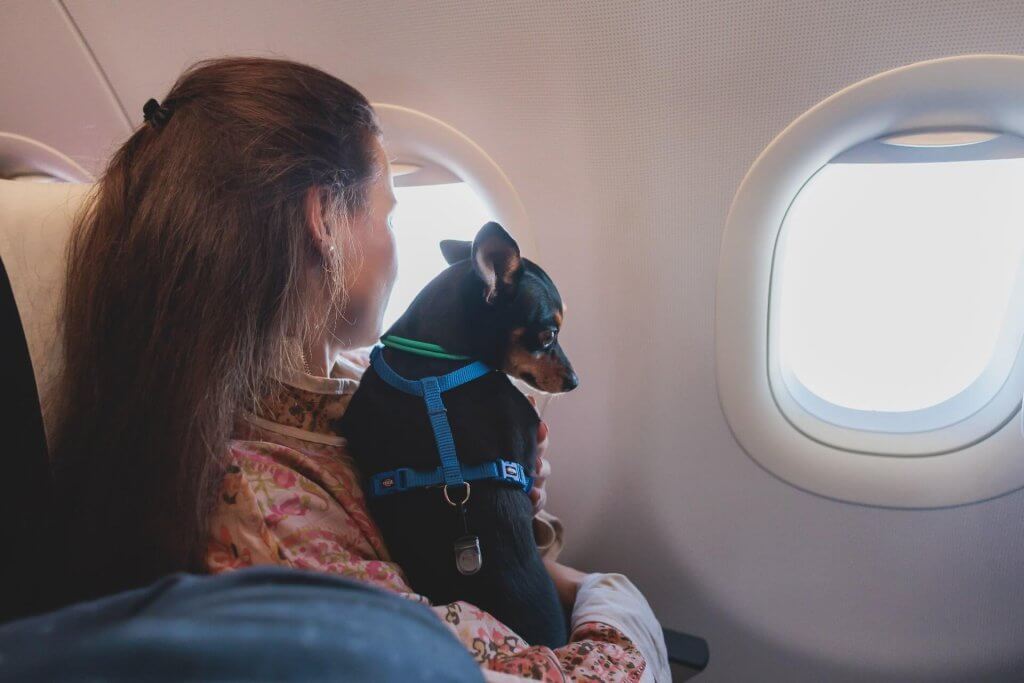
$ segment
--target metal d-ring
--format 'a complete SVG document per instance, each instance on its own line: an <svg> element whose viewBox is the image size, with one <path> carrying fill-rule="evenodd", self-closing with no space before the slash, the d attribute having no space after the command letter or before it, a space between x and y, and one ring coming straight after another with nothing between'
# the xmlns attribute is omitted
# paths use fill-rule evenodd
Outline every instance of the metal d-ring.
<svg viewBox="0 0 1024 683"><path fill-rule="evenodd" d="M461 502L453 502L449 495L448 491L449 485L445 484L443 488L443 494L445 499L448 504L454 507L462 506L470 499L471 487L469 482L464 482L455 485L463 485L465 488L465 496Z"/></svg>

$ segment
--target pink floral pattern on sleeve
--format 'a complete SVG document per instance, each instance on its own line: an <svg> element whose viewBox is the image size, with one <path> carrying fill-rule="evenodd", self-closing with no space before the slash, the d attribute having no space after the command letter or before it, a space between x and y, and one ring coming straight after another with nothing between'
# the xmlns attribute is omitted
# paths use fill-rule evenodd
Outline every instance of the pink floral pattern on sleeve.
<svg viewBox="0 0 1024 683"><path fill-rule="evenodd" d="M426 599L412 591L400 567L391 561L379 531L370 516L355 467L338 435L327 434L328 439L306 440L294 428L299 424L326 429L331 421L300 414L306 410L328 410L332 417L343 411L349 397L343 394L310 400L307 392L284 385L267 404L262 421L240 420L230 446L229 461L219 503L212 520L206 558L209 571L216 573L259 564L281 564L303 569L328 572L364 581L426 604ZM631 640L607 624L585 623L575 630L568 645L557 650L529 645L485 611L463 601L431 608L485 669L525 680L550 681L639 681L646 664ZM279 430L270 416L290 415L288 422Z"/></svg>
<svg viewBox="0 0 1024 683"><path fill-rule="evenodd" d="M353 470L344 466L345 457L338 448L316 444L302 444L302 451L267 441L236 441L231 444L231 460L223 488L221 503L214 517L207 555L209 571L217 572L255 564L278 564L333 573L373 583L383 588L405 594L412 594L399 567L389 560L379 532L370 518Z"/></svg>
<svg viewBox="0 0 1024 683"><path fill-rule="evenodd" d="M464 601L433 608L485 669L531 680L550 682L573 681L630 682L639 681L645 668L645 661L633 643L617 630L605 624L594 622L579 625L572 634L569 644L556 650L541 646L530 646L504 625L487 613Z"/></svg>

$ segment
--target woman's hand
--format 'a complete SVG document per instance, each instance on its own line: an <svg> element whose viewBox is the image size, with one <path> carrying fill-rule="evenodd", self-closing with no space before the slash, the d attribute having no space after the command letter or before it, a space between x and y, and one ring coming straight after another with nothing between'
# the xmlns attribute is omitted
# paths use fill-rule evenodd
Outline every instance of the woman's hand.
<svg viewBox="0 0 1024 683"><path fill-rule="evenodd" d="M538 424L537 439L537 445L534 470L534 482L529 494L535 514L539 512L545 507L547 496L544 487L547 478L550 474L550 466L544 455L548 446L548 427L542 419ZM537 400L531 395L526 396L535 409Z"/></svg>
<svg viewBox="0 0 1024 683"><path fill-rule="evenodd" d="M577 594L585 574L575 569L551 560L544 560L545 565L555 585L561 603L566 612L571 614L575 605Z"/></svg>
<svg viewBox="0 0 1024 683"><path fill-rule="evenodd" d="M529 494L535 514L541 511L546 505L547 494L544 488L546 480L550 473L550 463L543 457L548 445L548 427L542 420L538 426L536 458L534 473L534 484Z"/></svg>

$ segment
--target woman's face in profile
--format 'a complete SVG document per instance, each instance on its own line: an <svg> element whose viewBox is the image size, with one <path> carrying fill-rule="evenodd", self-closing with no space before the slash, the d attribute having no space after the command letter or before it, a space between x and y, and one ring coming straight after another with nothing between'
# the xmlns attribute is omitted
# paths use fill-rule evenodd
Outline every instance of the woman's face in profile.
<svg viewBox="0 0 1024 683"><path fill-rule="evenodd" d="M383 147L375 141L376 153L384 167L369 189L368 208L364 215L357 217L352 224L352 238L362 256L358 271L350 282L348 302L344 310L343 319L337 321L336 337L351 347L362 347L376 342L381 333L382 318L390 296L397 272L397 263L394 237L391 227L391 215L396 203L393 191L390 165Z"/></svg>

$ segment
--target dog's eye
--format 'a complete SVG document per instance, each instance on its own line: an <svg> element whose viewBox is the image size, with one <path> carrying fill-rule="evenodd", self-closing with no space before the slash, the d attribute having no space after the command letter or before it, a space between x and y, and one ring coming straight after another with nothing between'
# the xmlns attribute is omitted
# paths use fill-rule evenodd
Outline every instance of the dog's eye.
<svg viewBox="0 0 1024 683"><path fill-rule="evenodd" d="M539 341L543 349L549 348L555 341L557 336L557 330L553 329L545 329L539 335Z"/></svg>

